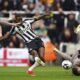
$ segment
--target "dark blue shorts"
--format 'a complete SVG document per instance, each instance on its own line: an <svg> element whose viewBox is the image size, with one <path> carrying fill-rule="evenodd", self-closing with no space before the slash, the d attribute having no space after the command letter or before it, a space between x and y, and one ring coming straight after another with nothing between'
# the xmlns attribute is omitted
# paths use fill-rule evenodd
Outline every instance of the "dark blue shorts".
<svg viewBox="0 0 80 80"><path fill-rule="evenodd" d="M44 45L43 41L39 38L35 38L35 39L28 43L26 43L27 47L30 53L33 49L34 50L38 51L40 49L38 48L44 47Z"/></svg>

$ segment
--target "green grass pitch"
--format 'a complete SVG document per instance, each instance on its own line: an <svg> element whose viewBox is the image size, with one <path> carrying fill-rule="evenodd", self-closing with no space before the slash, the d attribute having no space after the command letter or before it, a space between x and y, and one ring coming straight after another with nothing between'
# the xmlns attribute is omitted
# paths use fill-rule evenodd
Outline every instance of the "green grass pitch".
<svg viewBox="0 0 80 80"><path fill-rule="evenodd" d="M26 72L24 72L28 69L25 67L0 67L0 80L80 80L80 77L78 76L74 76L71 72L71 70L65 70L60 67L55 66L52 66L48 67L39 67L36 69L35 70L35 71L37 75L36 77L32 77L26 74Z"/></svg>

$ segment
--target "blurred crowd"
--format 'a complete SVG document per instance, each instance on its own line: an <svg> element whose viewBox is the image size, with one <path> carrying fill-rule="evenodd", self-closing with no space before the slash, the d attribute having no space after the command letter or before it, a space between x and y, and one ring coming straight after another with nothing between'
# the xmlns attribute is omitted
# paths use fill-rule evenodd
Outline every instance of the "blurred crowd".
<svg viewBox="0 0 80 80"><path fill-rule="evenodd" d="M80 38L79 37L78 35L74 33L74 30L80 22L79 23L80 19L76 19L76 15L73 13L68 14L64 14L64 11L80 11L80 0L0 0L0 10L1 12L8 11L25 11L29 14L26 15L26 17L31 17L36 16L36 17L43 13L47 11L56 11L60 12L57 14L53 14L55 15L51 18L50 19L46 18L42 20L40 20L36 22L32 25L34 28L35 33L40 36L40 37L45 39L48 38L50 39L53 44L58 45L62 42L65 42L70 43L68 42L74 43L78 43ZM5 47L14 48L14 47L19 48L24 48L25 46L25 45L22 40L21 40L17 38L17 34L16 34L12 36L10 36L12 37L1 42L1 47ZM4 35L10 30L10 27L9 26L5 27L5 25L1 25L1 29L2 28L0 31L2 32L2 35L0 33L0 36ZM0 13L1 14L0 16L3 17L7 16ZM68 21L65 21L66 20Z"/></svg>
<svg viewBox="0 0 80 80"><path fill-rule="evenodd" d="M22 10L32 13L30 12L34 13L35 12L39 12L37 11L41 12L46 11L44 10L49 9L51 11L55 11L59 9L60 7L65 11L76 10L74 11L79 10L80 10L80 0L0 0L0 10L3 11L8 10L6 11L13 10Z"/></svg>

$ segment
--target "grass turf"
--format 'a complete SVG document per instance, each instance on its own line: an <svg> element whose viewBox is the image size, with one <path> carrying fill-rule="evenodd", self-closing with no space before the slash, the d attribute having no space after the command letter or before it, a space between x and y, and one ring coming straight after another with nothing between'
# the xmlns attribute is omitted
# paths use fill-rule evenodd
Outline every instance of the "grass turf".
<svg viewBox="0 0 80 80"><path fill-rule="evenodd" d="M56 67L52 66L54 67L39 67L36 69L35 70L35 71L37 75L36 77L32 77L28 75L27 75L25 71L26 71L26 67L0 67L0 80L80 80L80 77L78 76L76 76L72 75L71 70L65 70L60 67L54 66Z"/></svg>

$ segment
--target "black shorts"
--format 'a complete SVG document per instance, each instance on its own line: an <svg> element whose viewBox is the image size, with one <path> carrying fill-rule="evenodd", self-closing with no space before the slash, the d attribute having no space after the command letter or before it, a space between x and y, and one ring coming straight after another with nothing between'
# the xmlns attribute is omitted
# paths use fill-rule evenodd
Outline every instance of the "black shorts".
<svg viewBox="0 0 80 80"><path fill-rule="evenodd" d="M39 38L36 38L30 42L26 44L30 54L32 50L34 50L38 51L39 48L44 47L44 45L43 41Z"/></svg>

